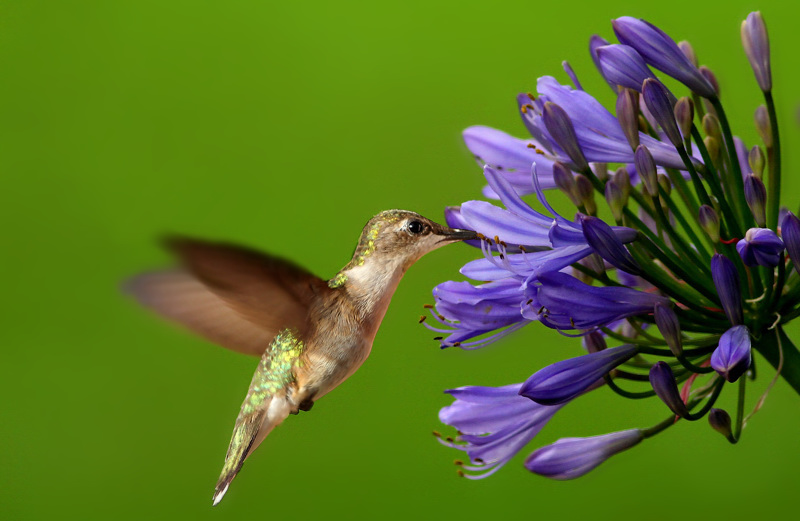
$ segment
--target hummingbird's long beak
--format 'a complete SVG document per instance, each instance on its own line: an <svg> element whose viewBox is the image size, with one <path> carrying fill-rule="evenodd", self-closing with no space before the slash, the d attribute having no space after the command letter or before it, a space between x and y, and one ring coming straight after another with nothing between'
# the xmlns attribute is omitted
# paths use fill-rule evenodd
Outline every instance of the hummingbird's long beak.
<svg viewBox="0 0 800 521"><path fill-rule="evenodd" d="M477 233L475 231L460 229L456 229L446 228L436 234L443 238L438 242L450 241L454 241L473 240L478 239Z"/></svg>

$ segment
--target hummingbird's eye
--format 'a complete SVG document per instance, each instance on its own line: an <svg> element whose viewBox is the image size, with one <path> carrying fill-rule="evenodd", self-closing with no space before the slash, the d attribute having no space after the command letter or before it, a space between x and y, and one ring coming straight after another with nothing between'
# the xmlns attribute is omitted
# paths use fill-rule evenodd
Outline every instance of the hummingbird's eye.
<svg viewBox="0 0 800 521"><path fill-rule="evenodd" d="M407 226L408 231L413 234L420 234L424 230L424 226L421 222L414 220L416 221L411 221Z"/></svg>

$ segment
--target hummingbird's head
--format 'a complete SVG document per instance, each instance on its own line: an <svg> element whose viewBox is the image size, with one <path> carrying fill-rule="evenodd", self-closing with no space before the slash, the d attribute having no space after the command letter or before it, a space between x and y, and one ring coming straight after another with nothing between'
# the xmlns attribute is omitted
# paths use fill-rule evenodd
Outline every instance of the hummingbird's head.
<svg viewBox="0 0 800 521"><path fill-rule="evenodd" d="M439 224L414 212L402 210L388 210L376 215L365 225L351 263L357 266L379 262L396 267L400 267L404 270L428 252L453 242L478 238L476 232L451 228Z"/></svg>

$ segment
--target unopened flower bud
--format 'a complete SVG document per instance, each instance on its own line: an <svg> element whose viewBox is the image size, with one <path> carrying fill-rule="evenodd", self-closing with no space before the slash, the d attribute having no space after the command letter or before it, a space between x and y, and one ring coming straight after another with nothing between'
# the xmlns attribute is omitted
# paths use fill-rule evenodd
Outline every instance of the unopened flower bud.
<svg viewBox="0 0 800 521"><path fill-rule="evenodd" d="M694 104L690 97L682 97L677 102L674 109L675 118L681 132L685 139L690 137L692 125L694 117Z"/></svg>
<svg viewBox="0 0 800 521"><path fill-rule="evenodd" d="M632 188L630 177L626 167L621 167L615 171L613 180L615 181L622 191L626 203Z"/></svg>
<svg viewBox="0 0 800 521"><path fill-rule="evenodd" d="M658 193L658 184L656 164L652 155L646 146L640 144L636 149L634 155L634 164L648 194L652 197L657 197Z"/></svg>
<svg viewBox="0 0 800 521"><path fill-rule="evenodd" d="M718 214L711 206L705 205L701 205L699 209L699 221L702 228L711 239L715 243L719 241L720 221Z"/></svg>
<svg viewBox="0 0 800 521"><path fill-rule="evenodd" d="M636 275L641 271L639 266L625 247L620 239L612 228L600 218L589 216L580 217L580 221L585 239L591 248L605 260L615 267L628 273Z"/></svg>
<svg viewBox="0 0 800 521"><path fill-rule="evenodd" d="M627 202L627 198L617 182L613 179L607 182L605 186L605 197L614 218L618 222L622 220L623 210Z"/></svg>
<svg viewBox="0 0 800 521"><path fill-rule="evenodd" d="M731 443L735 443L735 438L733 437L731 417L724 409L712 408L708 414L708 420L711 427L718 432L727 438Z"/></svg>
<svg viewBox="0 0 800 521"><path fill-rule="evenodd" d="M758 226L764 227L766 222L766 206L767 190L760 178L753 174L749 174L745 177L744 184L744 193L746 201Z"/></svg>
<svg viewBox="0 0 800 521"><path fill-rule="evenodd" d="M639 94L631 89L623 88L619 93L616 105L616 112L617 118L625 136L633 150L639 145Z"/></svg>
<svg viewBox="0 0 800 521"><path fill-rule="evenodd" d="M520 389L519 394L529 398L542 405L555 405L568 402L585 391L598 380L610 371L628 360L636 354L637 346L627 344L612 348L557 362L540 370L529 377Z"/></svg>
<svg viewBox="0 0 800 521"><path fill-rule="evenodd" d="M658 184L663 191L668 195L670 195L672 186L671 181L667 175L659 173L657 177Z"/></svg>
<svg viewBox="0 0 800 521"><path fill-rule="evenodd" d="M721 254L714 254L711 261L712 280L719 296L722 307L731 325L736 326L742 324L743 320L743 314L741 292L739 276L738 272L733 262L725 256Z"/></svg>
<svg viewBox="0 0 800 521"><path fill-rule="evenodd" d="M712 87L716 97L720 97L720 89L718 81L714 73L706 66L701 66L699 69L702 75Z"/></svg>
<svg viewBox="0 0 800 521"><path fill-rule="evenodd" d="M695 67L699 67L699 62L695 53L694 49L688 41L684 40L685 41L678 42L678 46L683 53L689 61Z"/></svg>
<svg viewBox="0 0 800 521"><path fill-rule="evenodd" d="M583 206L588 214L593 215L597 213L597 207L594 198L594 189L590 180L585 176L581 174L574 175L577 193L580 198L580 202Z"/></svg>
<svg viewBox="0 0 800 521"><path fill-rule="evenodd" d="M579 144L572 121L562 107L552 102L546 102L544 106L542 119L548 132L561 149L566 153L578 171L584 171L589 168L588 163Z"/></svg>
<svg viewBox="0 0 800 521"><path fill-rule="evenodd" d="M596 331L594 331L583 337L583 342L585 347L589 353L594 353L602 351L606 349L607 345L603 335Z"/></svg>
<svg viewBox="0 0 800 521"><path fill-rule="evenodd" d="M641 55L633 48L626 45L614 44L600 47L595 50L602 74L609 83L640 91L645 80L654 77Z"/></svg>
<svg viewBox="0 0 800 521"><path fill-rule="evenodd" d="M705 146L712 161L717 161L719 158L720 149L719 140L713 137L707 136L709 137L705 137L703 141Z"/></svg>
<svg viewBox="0 0 800 521"><path fill-rule="evenodd" d="M592 170L597 178L602 181L607 180L609 176L608 171L608 163L591 163L590 165Z"/></svg>
<svg viewBox="0 0 800 521"><path fill-rule="evenodd" d="M767 92L771 90L772 86L770 59L770 48L767 30L766 26L760 12L752 12L748 16L742 23L741 28L741 36L744 49L761 90Z"/></svg>
<svg viewBox="0 0 800 521"><path fill-rule="evenodd" d="M552 170L554 182L561 191L568 196L568 197L575 206L581 206L581 199L574 176L573 172L566 167L567 166L560 162L554 162Z"/></svg>
<svg viewBox="0 0 800 521"><path fill-rule="evenodd" d="M612 83L604 76L597 54L597 49L603 46L609 45L608 41L596 34L590 37L589 46L590 54L595 66L600 73L615 93L617 92L618 88L616 84Z"/></svg>
<svg viewBox="0 0 800 521"><path fill-rule="evenodd" d="M681 397L673 372L667 363L660 361L651 367L649 374L649 379L652 387L656 394L669 408L672 412L681 417L685 417L689 414L689 410Z"/></svg>
<svg viewBox="0 0 800 521"><path fill-rule="evenodd" d="M780 223L781 229L781 234L790 258L793 262L795 270L800 274L800 220L791 212L787 212Z"/></svg>
<svg viewBox="0 0 800 521"><path fill-rule="evenodd" d="M755 125L760 137L761 137L762 141L767 148L771 148L773 145L773 138L771 128L769 115L767 109L764 105L760 105L756 110L754 116Z"/></svg>
<svg viewBox="0 0 800 521"><path fill-rule="evenodd" d="M668 304L656 303L654 310L654 316L657 328L664 338L674 356L678 357L682 355L683 351L680 323L676 313Z"/></svg>
<svg viewBox="0 0 800 521"><path fill-rule="evenodd" d="M748 155L748 163L750 167L753 172L758 178L762 178L766 162L765 156L762 147L755 145L750 151Z"/></svg>
<svg viewBox="0 0 800 521"><path fill-rule="evenodd" d="M729 329L720 337L719 344L712 354L710 361L711 367L715 370L729 382L734 382L745 373L750 366L752 361L750 332L747 327L742 325L738 325Z"/></svg>
<svg viewBox="0 0 800 521"><path fill-rule="evenodd" d="M690 61L676 43L665 33L648 22L630 17L621 17L612 21L612 26L620 43L634 47L642 56L648 64L662 71L688 86L691 90L706 98L714 95L712 87L707 80Z"/></svg>
<svg viewBox="0 0 800 521"><path fill-rule="evenodd" d="M721 138L721 130L720 123L717 117L714 114L708 113L703 117L702 123L703 129L706 135L714 138L719 141Z"/></svg>
<svg viewBox="0 0 800 521"><path fill-rule="evenodd" d="M667 88L659 81L651 78L646 80L643 84L642 95L646 105L655 120L665 133L672 144L677 148L683 148L682 138L675 119L671 97L672 97Z"/></svg>
<svg viewBox="0 0 800 521"><path fill-rule="evenodd" d="M524 465L530 472L558 480L569 480L585 475L612 456L636 445L644 439L644 432L637 428L603 435L584 438L564 438L536 450L526 459Z"/></svg>

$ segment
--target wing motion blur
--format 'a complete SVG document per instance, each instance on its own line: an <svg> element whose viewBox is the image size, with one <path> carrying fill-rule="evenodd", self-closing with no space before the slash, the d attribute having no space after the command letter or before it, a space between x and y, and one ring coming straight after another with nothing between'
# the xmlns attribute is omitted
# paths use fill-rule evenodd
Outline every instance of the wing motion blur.
<svg viewBox="0 0 800 521"><path fill-rule="evenodd" d="M127 282L126 288L141 304L201 335L211 341L238 352L260 357L277 333L287 327L302 333L305 329L310 302L319 293L329 290L325 281L288 261L240 246L185 238L171 238L166 241L166 246L178 256L181 268L140 274Z"/></svg>

